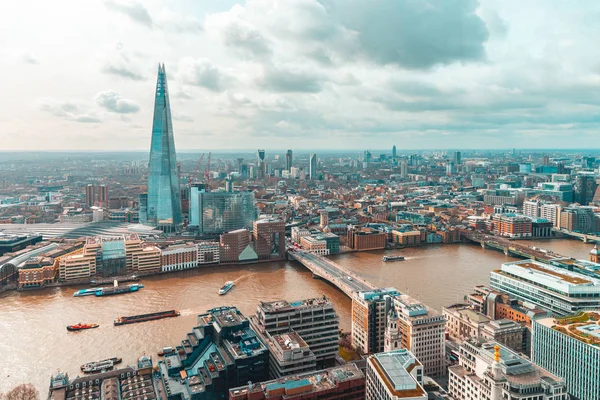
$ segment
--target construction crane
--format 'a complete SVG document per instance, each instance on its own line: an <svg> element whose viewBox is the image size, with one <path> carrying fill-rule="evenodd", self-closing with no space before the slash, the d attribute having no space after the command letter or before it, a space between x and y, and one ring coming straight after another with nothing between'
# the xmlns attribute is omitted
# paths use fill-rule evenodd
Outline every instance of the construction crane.
<svg viewBox="0 0 600 400"><path fill-rule="evenodd" d="M201 166L201 164L205 155L203 152L197 164L193 173L193 174L190 175L188 180L188 184L191 184L194 178L197 176Z"/></svg>
<svg viewBox="0 0 600 400"><path fill-rule="evenodd" d="M210 176L211 158L211 151L210 153L209 151L208 156L207 168L205 172L205 177L207 184L207 185L210 190Z"/></svg>

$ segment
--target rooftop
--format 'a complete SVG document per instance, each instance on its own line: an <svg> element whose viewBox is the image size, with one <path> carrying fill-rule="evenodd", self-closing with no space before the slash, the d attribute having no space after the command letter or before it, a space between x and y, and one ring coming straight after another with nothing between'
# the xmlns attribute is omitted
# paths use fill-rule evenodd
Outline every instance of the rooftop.
<svg viewBox="0 0 600 400"><path fill-rule="evenodd" d="M376 354L369 357L369 360L387 385L389 392L398 397L416 397L425 393L422 387L410 373L415 366L421 365L419 361L406 349L402 349L389 352Z"/></svg>
<svg viewBox="0 0 600 400"><path fill-rule="evenodd" d="M278 312L295 310L296 309L311 308L332 307L331 302L324 296L320 298L314 298L290 302L283 300L268 302L260 302L258 307L265 312Z"/></svg>
<svg viewBox="0 0 600 400"><path fill-rule="evenodd" d="M600 313L596 312L579 312L579 313L569 316L561 318L554 318L550 317L537 319L535 322L562 333L580 341L600 348Z"/></svg>

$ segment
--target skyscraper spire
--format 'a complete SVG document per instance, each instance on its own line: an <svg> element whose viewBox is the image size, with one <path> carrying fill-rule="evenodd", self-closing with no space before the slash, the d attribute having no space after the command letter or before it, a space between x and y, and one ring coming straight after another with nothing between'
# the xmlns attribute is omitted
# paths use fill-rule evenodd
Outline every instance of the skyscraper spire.
<svg viewBox="0 0 600 400"><path fill-rule="evenodd" d="M164 64L159 64L155 96L155 100L149 168L148 183L147 214L146 223L154 225L169 224L176 229L182 223L181 197L177 171L177 165L169 98L166 73Z"/></svg>

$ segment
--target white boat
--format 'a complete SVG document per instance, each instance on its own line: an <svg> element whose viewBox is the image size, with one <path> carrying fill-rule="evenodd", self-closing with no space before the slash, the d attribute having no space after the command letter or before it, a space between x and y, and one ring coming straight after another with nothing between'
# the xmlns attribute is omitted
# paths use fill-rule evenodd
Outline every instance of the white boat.
<svg viewBox="0 0 600 400"><path fill-rule="evenodd" d="M233 288L234 284L234 282L233 281L229 281L225 283L223 287L220 288L218 292L220 294L218 295L223 295Z"/></svg>

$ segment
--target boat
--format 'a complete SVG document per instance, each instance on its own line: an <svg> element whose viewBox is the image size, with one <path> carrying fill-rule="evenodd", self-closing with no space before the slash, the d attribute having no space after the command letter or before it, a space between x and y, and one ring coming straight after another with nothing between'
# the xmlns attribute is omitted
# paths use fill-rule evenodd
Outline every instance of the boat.
<svg viewBox="0 0 600 400"><path fill-rule="evenodd" d="M175 352L175 348L171 347L164 347L159 353L158 351L158 356L160 356L161 357L169 354Z"/></svg>
<svg viewBox="0 0 600 400"><path fill-rule="evenodd" d="M102 296L114 295L127 293L136 292L145 287L143 284L133 284L125 286L119 286L115 280L115 285L112 287L104 288L100 288L96 290L95 295L99 297Z"/></svg>
<svg viewBox="0 0 600 400"><path fill-rule="evenodd" d="M218 292L220 294L218 295L223 295L233 288L234 284L234 282L233 281L229 281L225 283L223 287L220 288Z"/></svg>
<svg viewBox="0 0 600 400"><path fill-rule="evenodd" d="M398 261L402 261L406 259L402 256L384 256L382 259L383 262Z"/></svg>
<svg viewBox="0 0 600 400"><path fill-rule="evenodd" d="M73 297L79 297L91 295L95 295L98 290L99 289L92 288L88 288L90 289L82 289L74 292Z"/></svg>
<svg viewBox="0 0 600 400"><path fill-rule="evenodd" d="M99 324L85 324L80 323L73 325L69 325L66 327L67 331L76 331L88 329L91 329L99 327Z"/></svg>
<svg viewBox="0 0 600 400"><path fill-rule="evenodd" d="M177 310L167 310L169 311L164 311L146 314L119 317L114 320L114 325L116 326L135 323L148 321L172 317L176 317L180 315L180 312Z"/></svg>
<svg viewBox="0 0 600 400"><path fill-rule="evenodd" d="M92 362L86 363L81 366L81 370L85 373L92 373L105 371L110 370L117 364L121 363L123 359L116 357L112 357L114 358L110 358Z"/></svg>

